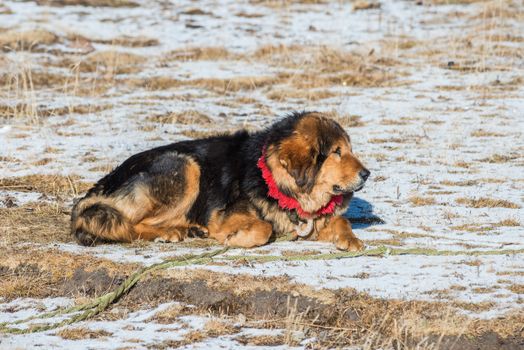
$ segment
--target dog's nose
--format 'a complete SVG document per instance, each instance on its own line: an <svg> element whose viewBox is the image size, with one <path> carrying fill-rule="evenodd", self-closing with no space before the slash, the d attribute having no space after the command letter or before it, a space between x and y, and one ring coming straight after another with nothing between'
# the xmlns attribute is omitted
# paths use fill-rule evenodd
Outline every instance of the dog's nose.
<svg viewBox="0 0 524 350"><path fill-rule="evenodd" d="M359 172L359 176L361 177L363 181L366 181L368 178L370 174L370 171L366 169L364 169Z"/></svg>

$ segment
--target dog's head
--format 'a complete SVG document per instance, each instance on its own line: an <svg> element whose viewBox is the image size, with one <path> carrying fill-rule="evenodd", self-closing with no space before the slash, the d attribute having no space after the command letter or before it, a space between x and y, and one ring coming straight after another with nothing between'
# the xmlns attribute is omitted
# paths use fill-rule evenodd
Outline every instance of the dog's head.
<svg viewBox="0 0 524 350"><path fill-rule="evenodd" d="M274 126L272 139L268 146L267 162L279 187L285 193L294 197L298 200L304 210L313 212L324 206L334 195L351 193L362 189L370 173L353 153L349 136L337 122L320 113L302 113L291 116Z"/></svg>

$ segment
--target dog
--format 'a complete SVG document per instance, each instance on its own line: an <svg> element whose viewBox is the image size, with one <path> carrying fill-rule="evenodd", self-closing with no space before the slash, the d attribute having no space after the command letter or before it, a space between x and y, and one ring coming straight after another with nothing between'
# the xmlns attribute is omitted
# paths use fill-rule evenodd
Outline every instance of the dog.
<svg viewBox="0 0 524 350"><path fill-rule="evenodd" d="M263 245L279 235L333 242L341 250L358 251L364 249L364 243L353 234L350 222L342 215L347 211L353 193L362 189L370 173L353 153L349 136L337 122L318 112L294 112L264 130L252 133L244 130L231 134L174 143L135 154L100 180L73 207L71 219L71 233L81 245L90 246L103 242L128 242L139 240L178 242L187 237L210 237L227 246L250 248Z"/></svg>

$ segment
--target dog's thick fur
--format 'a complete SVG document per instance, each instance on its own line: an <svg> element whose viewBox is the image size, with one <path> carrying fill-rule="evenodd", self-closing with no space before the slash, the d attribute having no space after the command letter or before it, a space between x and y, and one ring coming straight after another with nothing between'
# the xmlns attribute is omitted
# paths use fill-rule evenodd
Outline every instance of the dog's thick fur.
<svg viewBox="0 0 524 350"><path fill-rule="evenodd" d="M296 199L305 211L313 213L327 204L334 195L343 195L343 200L332 215L313 216L314 225L309 237L334 242L340 250L361 250L363 243L353 235L349 221L340 215L347 210L353 192L361 188L370 173L352 153L349 137L339 124L319 113L294 113L262 131L254 133L240 131L234 134L180 142L149 150L132 156L97 183L73 208L71 226L72 233L79 243L86 245L112 241L129 242L137 239L152 240L181 241L186 237L209 236L224 244L243 247L252 247L266 244L272 236L283 234L296 234L303 222L295 212L281 208L275 199L268 197L268 187L256 164L265 149L265 160L281 192Z"/></svg>

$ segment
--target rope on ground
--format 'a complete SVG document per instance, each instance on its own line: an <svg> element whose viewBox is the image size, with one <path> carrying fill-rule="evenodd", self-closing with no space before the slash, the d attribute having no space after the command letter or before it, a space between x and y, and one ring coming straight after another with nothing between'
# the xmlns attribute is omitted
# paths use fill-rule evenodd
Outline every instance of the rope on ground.
<svg viewBox="0 0 524 350"><path fill-rule="evenodd" d="M24 334L40 332L58 328L70 324L88 319L100 313L105 310L112 304L134 287L141 278L152 272L172 267L192 265L199 265L211 262L213 257L224 253L230 248L226 247L221 249L206 253L175 258L166 260L160 263L154 264L140 269L129 277L115 290L99 297L90 302L80 305L56 310L52 312L45 313L17 321L0 323L0 333L19 334ZM36 319L46 319L65 315L70 316L60 322L35 325L29 326L25 328L16 327L16 325L20 325ZM82 313L76 313L82 311Z"/></svg>
<svg viewBox="0 0 524 350"><path fill-rule="evenodd" d="M40 332L54 329L77 322L86 320L102 312L128 292L146 275L155 271L175 267L206 264L212 261L214 257L224 254L230 247L220 249L198 255L191 255L169 259L140 269L129 277L114 291L101 296L87 303L67 308L63 308L50 312L11 322L0 323L0 333L21 334ZM393 248L382 246L376 248L355 252L343 252L308 255L277 256L273 255L232 255L222 256L221 260L234 261L268 262L277 261L301 261L328 260L350 258L365 256L371 257L378 256L422 255L429 256L458 256L462 255L471 256L524 254L524 249L508 250L476 250L468 251L428 249L424 248ZM68 314L69 317L60 322L33 325L23 328L15 326L39 319L47 319Z"/></svg>

